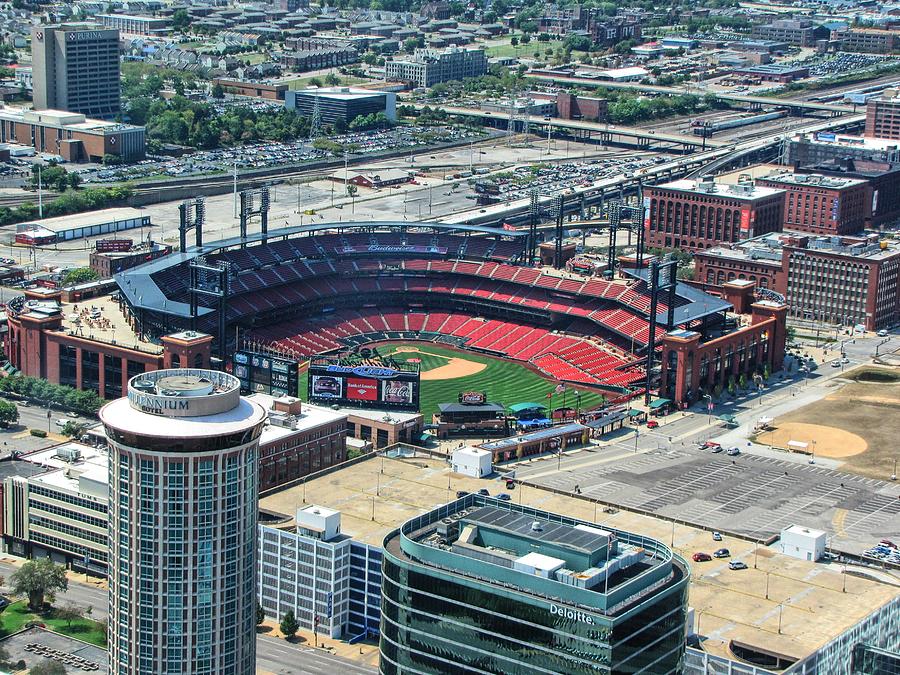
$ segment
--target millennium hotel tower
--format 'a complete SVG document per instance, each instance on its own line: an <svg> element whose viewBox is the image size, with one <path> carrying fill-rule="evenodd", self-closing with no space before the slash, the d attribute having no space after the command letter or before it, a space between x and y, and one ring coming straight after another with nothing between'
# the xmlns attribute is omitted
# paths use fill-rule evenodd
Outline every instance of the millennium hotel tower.
<svg viewBox="0 0 900 675"><path fill-rule="evenodd" d="M140 374L129 381L127 397L109 403L99 412L110 443L109 659L111 675L253 675L255 669L256 546L257 514L257 451L266 413L262 407L240 396L239 380L228 374L209 370L179 369Z"/></svg>

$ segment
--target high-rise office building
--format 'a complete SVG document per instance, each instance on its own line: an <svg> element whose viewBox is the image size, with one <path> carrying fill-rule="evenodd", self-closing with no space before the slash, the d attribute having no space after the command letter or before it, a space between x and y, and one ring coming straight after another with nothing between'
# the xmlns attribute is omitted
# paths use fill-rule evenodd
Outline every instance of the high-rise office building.
<svg viewBox="0 0 900 675"><path fill-rule="evenodd" d="M194 369L173 369L144 373L129 380L127 397L107 404L99 413L109 440L109 627L110 671L111 675L250 675L255 672L256 546L257 534L257 451L267 412L259 405L240 396L239 379L222 372Z"/></svg>
<svg viewBox="0 0 900 675"><path fill-rule="evenodd" d="M690 571L686 563L660 542L639 535L604 528L572 518L477 495L471 495L414 518L386 536L383 549L380 661L381 675L440 673L651 673L659 675L681 672L685 648L687 588Z"/></svg>
<svg viewBox="0 0 900 675"><path fill-rule="evenodd" d="M83 114L87 117L104 120L113 119L121 113L119 45L119 31L89 24L73 24L65 24L36 26L32 28L33 101L35 110L59 110Z"/></svg>

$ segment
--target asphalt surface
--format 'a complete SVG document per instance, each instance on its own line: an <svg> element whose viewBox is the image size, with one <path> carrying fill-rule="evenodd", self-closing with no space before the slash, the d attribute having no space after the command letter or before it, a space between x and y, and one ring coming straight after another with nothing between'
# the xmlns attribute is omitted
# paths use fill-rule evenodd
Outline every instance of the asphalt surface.
<svg viewBox="0 0 900 675"><path fill-rule="evenodd" d="M812 465L806 456L792 455L747 442L746 437L759 415L780 415L821 398L843 370L868 361L881 338L849 338L844 347L850 362L839 369L824 363L806 380L798 376L775 382L759 395L749 394L731 403L719 406L708 416L704 405L696 406L691 414L672 413L656 431L641 427L637 435L625 429L606 446L524 463L516 467L517 478L562 491L577 493L614 505L653 513L704 527L718 529L761 541L796 523L826 531L832 549L857 555L881 538L900 535L900 484L835 470L838 464L819 458ZM713 438L725 447L739 446L741 454L734 457L701 449L700 443ZM741 426L732 432L724 429L716 417L725 413L734 414ZM881 349L900 347L900 339L894 335Z"/></svg>
<svg viewBox="0 0 900 675"><path fill-rule="evenodd" d="M257 672L281 675L369 675L378 672L372 668L335 656L323 650L310 647L295 647L280 639L259 635L257 639ZM57 595L57 603L69 602L85 607L92 606L92 619L101 620L108 617L107 590L93 585L70 581L68 590ZM6 580L15 571L16 566L6 562L0 562L0 573Z"/></svg>

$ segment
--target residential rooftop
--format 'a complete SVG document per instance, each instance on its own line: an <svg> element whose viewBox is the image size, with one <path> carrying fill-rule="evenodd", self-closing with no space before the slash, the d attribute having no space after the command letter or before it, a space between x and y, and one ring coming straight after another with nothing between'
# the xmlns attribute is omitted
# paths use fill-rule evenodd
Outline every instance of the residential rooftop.
<svg viewBox="0 0 900 675"><path fill-rule="evenodd" d="M777 171L759 178L763 180L777 182L787 185L793 185L813 187L818 187L828 189L845 189L866 184L867 180L852 178L846 178L827 176L819 174L811 174L795 173L788 171Z"/></svg>

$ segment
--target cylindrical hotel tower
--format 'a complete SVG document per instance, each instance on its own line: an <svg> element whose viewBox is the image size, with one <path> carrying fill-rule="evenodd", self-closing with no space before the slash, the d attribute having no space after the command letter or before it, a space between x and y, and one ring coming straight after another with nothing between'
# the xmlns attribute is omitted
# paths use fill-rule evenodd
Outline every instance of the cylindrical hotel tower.
<svg viewBox="0 0 900 675"><path fill-rule="evenodd" d="M255 671L256 547L257 513L257 451L266 413L262 407L241 397L239 381L229 374L210 370L178 369L145 373L129 380L128 396L105 405L99 413L110 443L109 641L110 675L252 675Z"/></svg>

